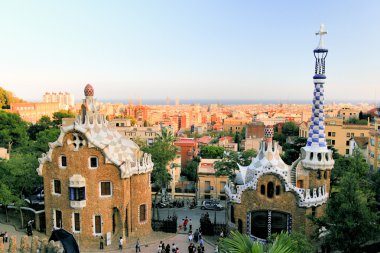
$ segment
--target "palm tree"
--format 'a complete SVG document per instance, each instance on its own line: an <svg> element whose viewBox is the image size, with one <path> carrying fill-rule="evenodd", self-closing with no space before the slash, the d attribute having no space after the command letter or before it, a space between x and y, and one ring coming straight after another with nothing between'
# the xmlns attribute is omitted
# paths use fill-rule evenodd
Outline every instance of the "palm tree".
<svg viewBox="0 0 380 253"><path fill-rule="evenodd" d="M264 245L258 241L254 241L248 236L235 231L232 231L228 237L221 240L220 244L220 248L222 253L295 253L295 242L291 240L288 234L283 232L277 236L272 244Z"/></svg>

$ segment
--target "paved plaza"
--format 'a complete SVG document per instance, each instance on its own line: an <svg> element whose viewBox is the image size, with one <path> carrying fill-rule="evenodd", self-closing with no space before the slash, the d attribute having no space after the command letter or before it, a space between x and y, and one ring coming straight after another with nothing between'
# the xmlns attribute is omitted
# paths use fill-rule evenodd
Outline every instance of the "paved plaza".
<svg viewBox="0 0 380 253"><path fill-rule="evenodd" d="M176 234L172 234L159 232L154 232L145 238L140 238L141 244L141 253L153 253L157 252L158 246L161 239L166 244L170 244L175 243L179 248L181 253L188 252L187 248L189 244L187 235L183 230ZM202 213L208 212L213 223L215 212L213 211L208 211L200 210L199 208L190 210L187 208L172 208L170 209L159 209L161 219L166 218L169 212L170 217L174 212L178 217L178 223L187 216L193 220L193 225L194 229L199 228L199 219ZM113 245L106 247L103 251L97 250L91 250L81 249L81 252L95 253L96 252L135 252L135 248L136 238L127 238L127 246L121 251L116 249L118 245ZM10 236L16 236L18 244L19 245L22 236L26 235L26 231L18 231L11 225L0 223L0 232L7 231ZM208 253L214 252L215 247L207 237L205 243L205 252ZM224 222L225 211L217 211L216 216L217 222ZM45 238L48 237L44 234L35 231L32 233L40 238ZM9 247L6 244L6 249Z"/></svg>

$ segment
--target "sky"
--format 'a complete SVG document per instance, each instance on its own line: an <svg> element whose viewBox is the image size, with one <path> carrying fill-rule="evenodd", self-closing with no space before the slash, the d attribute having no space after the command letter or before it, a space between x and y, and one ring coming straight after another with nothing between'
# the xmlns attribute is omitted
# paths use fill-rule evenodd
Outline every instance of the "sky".
<svg viewBox="0 0 380 253"><path fill-rule="evenodd" d="M318 44L318 38L315 34L319 29L320 23L324 23L328 33L325 39L325 46L330 50L327 58L325 96L326 100L347 100L366 101L380 100L380 85L377 74L380 69L380 1L323 0L317 1L238 1L217 0L103 1L92 0L68 1L49 0L29 1L8 0L0 2L0 86L15 93L19 97L32 101L41 100L44 92L60 91L73 93L77 99L83 98L83 88L88 82L94 86L96 97L103 100L156 99L174 98L187 99L221 99L278 100L282 101L311 99L313 89L314 57L312 51Z"/></svg>

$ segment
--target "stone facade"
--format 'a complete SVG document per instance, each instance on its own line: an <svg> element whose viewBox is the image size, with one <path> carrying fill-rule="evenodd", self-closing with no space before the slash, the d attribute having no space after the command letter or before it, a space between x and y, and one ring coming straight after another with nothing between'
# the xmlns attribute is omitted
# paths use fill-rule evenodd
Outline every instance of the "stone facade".
<svg viewBox="0 0 380 253"><path fill-rule="evenodd" d="M60 136L56 142L49 144L50 148L49 152L40 159L40 167L36 170L44 179L46 226L47 233L58 228L62 228L74 234L79 244L84 247L99 244L100 236L106 238L110 237L112 243L116 243L120 237L137 236L145 235L151 232L151 197L150 176L153 166L149 155L143 155L136 144L124 138L115 130L109 126L102 115L98 114L95 102L91 96L86 95L83 105L81 115L75 120L74 124L62 127Z"/></svg>

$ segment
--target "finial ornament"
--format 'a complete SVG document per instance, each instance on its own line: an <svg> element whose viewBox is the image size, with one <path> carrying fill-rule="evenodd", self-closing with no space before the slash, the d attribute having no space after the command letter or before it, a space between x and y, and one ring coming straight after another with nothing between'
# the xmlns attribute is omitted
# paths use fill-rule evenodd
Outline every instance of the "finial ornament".
<svg viewBox="0 0 380 253"><path fill-rule="evenodd" d="M324 47L324 45L323 36L327 34L327 31L325 31L324 26L324 24L321 24L320 26L320 30L315 34L320 36L319 44L317 48L318 49L323 49Z"/></svg>

